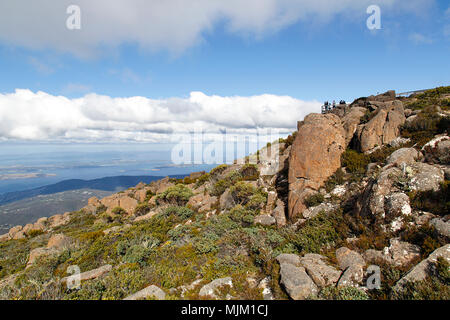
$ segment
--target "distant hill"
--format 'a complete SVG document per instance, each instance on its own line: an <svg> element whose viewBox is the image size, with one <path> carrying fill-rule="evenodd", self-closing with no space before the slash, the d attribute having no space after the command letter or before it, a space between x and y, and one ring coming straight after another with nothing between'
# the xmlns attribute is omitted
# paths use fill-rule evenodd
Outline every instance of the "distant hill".
<svg viewBox="0 0 450 320"><path fill-rule="evenodd" d="M161 176L115 176L113 177L108 177L90 180L72 179L59 182L58 183L41 187L27 190L11 192L1 195L0 196L0 205L3 205L21 200L42 195L48 195L68 191L82 189L89 189L106 191L110 191L112 192L120 190L127 189L136 185L140 182L148 183L164 178ZM169 177L178 178L182 178L186 175L175 175Z"/></svg>

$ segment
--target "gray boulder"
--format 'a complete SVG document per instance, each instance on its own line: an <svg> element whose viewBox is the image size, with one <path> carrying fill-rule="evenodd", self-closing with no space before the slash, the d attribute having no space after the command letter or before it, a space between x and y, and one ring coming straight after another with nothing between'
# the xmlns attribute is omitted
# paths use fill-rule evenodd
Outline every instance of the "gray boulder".
<svg viewBox="0 0 450 320"><path fill-rule="evenodd" d="M402 148L397 150L390 155L387 160L387 164L393 164L400 165L403 163L413 163L420 159L422 156L420 152L413 148Z"/></svg>
<svg viewBox="0 0 450 320"><path fill-rule="evenodd" d="M163 290L158 287L154 285L151 285L136 293L125 298L124 300L139 300L143 299L152 298L159 300L164 300L166 296L166 294Z"/></svg>
<svg viewBox="0 0 450 320"><path fill-rule="evenodd" d="M288 263L282 263L280 266L280 283L285 287L286 291L291 298L295 300L303 300L309 297L318 293L318 288L312 279L308 275L304 267L298 267Z"/></svg>
<svg viewBox="0 0 450 320"><path fill-rule="evenodd" d="M306 269L307 273L318 287L324 287L336 284L341 274L341 272L337 270L333 267L327 264L327 258L323 256L316 254L307 254L300 259L300 264Z"/></svg>

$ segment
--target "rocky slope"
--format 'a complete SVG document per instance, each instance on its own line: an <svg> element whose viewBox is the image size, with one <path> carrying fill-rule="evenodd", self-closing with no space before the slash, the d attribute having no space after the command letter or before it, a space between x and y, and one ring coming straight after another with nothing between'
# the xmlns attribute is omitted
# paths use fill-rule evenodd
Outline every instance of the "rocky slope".
<svg viewBox="0 0 450 320"><path fill-rule="evenodd" d="M0 238L0 299L325 299L449 299L450 226L449 213L450 140L449 135L450 86L407 98L397 98L394 92L358 99L350 105L341 105L327 114L311 114L298 123L298 131L285 139L269 144L257 153L232 165L221 165L207 173L195 173L181 180L167 178L148 184L141 183L134 188L102 199L92 198L82 210L39 220L32 224L14 227ZM81 286L73 289L71 274L75 265L80 271Z"/></svg>

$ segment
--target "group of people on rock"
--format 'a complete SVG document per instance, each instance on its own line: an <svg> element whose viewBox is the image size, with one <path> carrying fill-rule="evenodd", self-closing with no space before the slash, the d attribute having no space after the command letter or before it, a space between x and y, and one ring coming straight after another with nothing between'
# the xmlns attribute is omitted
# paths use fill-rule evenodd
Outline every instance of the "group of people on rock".
<svg viewBox="0 0 450 320"><path fill-rule="evenodd" d="M334 99L331 105L328 101L325 101L324 105L322 107L322 113L326 113L336 108L336 102ZM340 100L339 105L344 105L346 104L345 100Z"/></svg>

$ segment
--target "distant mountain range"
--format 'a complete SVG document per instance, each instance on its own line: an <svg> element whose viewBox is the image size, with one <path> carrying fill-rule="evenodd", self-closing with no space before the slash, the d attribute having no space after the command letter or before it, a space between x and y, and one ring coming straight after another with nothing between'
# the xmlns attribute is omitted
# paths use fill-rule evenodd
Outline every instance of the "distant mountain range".
<svg viewBox="0 0 450 320"><path fill-rule="evenodd" d="M43 195L48 195L67 191L83 189L90 189L115 192L121 190L127 189L136 185L141 182L147 183L164 178L161 176L113 176L90 180L72 179L59 182L55 184L49 185L27 190L11 192L0 195L0 206L25 199ZM175 175L169 177L176 178L182 178L186 175Z"/></svg>

